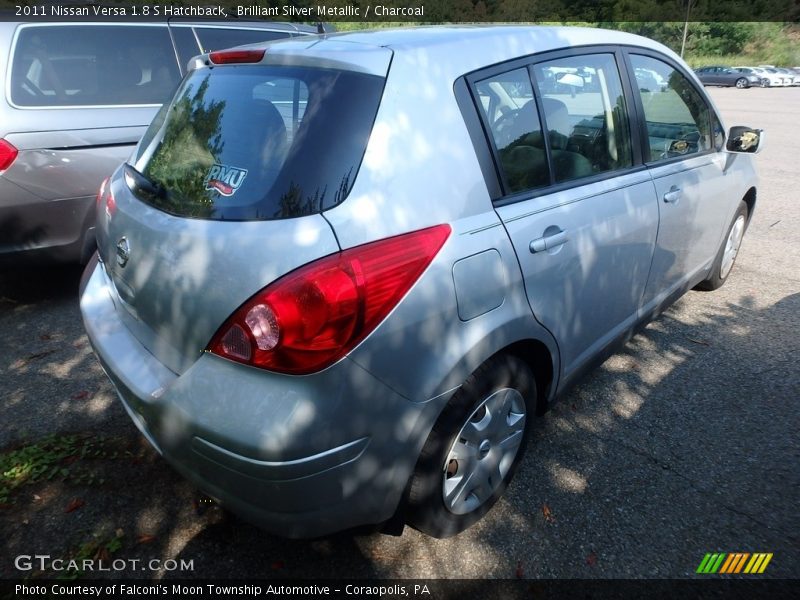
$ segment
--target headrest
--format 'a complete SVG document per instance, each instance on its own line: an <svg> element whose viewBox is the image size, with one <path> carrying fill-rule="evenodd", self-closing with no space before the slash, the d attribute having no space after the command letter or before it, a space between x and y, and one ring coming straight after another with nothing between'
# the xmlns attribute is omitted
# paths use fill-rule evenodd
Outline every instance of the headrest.
<svg viewBox="0 0 800 600"><path fill-rule="evenodd" d="M571 129L569 121L569 113L566 104L560 100L549 97L542 97L542 103L545 113L545 118L548 129L552 132L554 131L568 137L571 133Z"/></svg>

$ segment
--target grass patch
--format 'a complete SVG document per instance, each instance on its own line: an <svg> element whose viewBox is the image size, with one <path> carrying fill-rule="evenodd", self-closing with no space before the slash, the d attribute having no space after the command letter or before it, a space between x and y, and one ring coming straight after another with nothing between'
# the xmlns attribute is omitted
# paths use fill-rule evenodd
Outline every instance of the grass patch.
<svg viewBox="0 0 800 600"><path fill-rule="evenodd" d="M75 551L64 559L68 568L61 572L57 579L70 580L74 580L84 575L83 565L85 560L98 561L102 565L111 561L114 554L122 548L123 544L122 542L123 534L122 530L118 530L112 536L104 536L96 535L91 539L79 545Z"/></svg>
<svg viewBox="0 0 800 600"><path fill-rule="evenodd" d="M93 459L113 459L119 457L119 451L115 449L111 440L86 434L74 434L72 435L52 435L18 448L0 453L0 504L8 504L13 502L14 491L22 486L46 480L67 481L77 484L90 485L105 482L97 477L86 461Z"/></svg>

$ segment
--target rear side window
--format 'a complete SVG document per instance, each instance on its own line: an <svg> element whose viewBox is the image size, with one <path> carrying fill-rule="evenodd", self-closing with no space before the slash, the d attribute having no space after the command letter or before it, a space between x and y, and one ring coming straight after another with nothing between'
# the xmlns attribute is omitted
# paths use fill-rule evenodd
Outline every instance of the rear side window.
<svg viewBox="0 0 800 600"><path fill-rule="evenodd" d="M704 152L712 148L712 139L710 109L698 92L685 76L663 61L643 55L630 55L645 116L651 162Z"/></svg>
<svg viewBox="0 0 800 600"><path fill-rule="evenodd" d="M382 94L384 78L349 71L303 67L242 65L199 69L187 75L170 107L164 109L154 120L138 148L134 167L154 184L159 193L139 196L159 209L181 216L220 220L261 220L297 217L325 210L342 202L351 189L363 156Z"/></svg>
<svg viewBox="0 0 800 600"><path fill-rule="evenodd" d="M255 29L202 28L198 26L195 31L202 47L204 53L236 46L262 42L289 37L289 32L283 32Z"/></svg>
<svg viewBox="0 0 800 600"><path fill-rule="evenodd" d="M25 107L100 106L142 104L161 104L169 99L179 81L179 74L173 48L166 27L160 26L60 26L24 27L19 30L11 71L10 92L11 100L15 105Z"/></svg>
<svg viewBox="0 0 800 600"><path fill-rule="evenodd" d="M611 53L562 58L537 64L533 67L534 76L542 102L548 134L556 183L632 166L632 155L626 105L616 61Z"/></svg>
<svg viewBox="0 0 800 600"><path fill-rule="evenodd" d="M536 188L549 184L549 172L545 148L543 143L542 130L527 69L522 68L481 80L475 84L475 91L493 140L508 192L512 193Z"/></svg>

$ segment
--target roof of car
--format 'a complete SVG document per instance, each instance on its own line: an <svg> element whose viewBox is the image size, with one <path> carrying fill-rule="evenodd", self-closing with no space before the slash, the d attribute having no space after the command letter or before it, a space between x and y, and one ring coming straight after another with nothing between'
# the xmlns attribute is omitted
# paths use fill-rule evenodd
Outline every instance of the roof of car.
<svg viewBox="0 0 800 600"><path fill-rule="evenodd" d="M510 54L525 54L524 49L535 46L535 51L539 52L569 46L581 45L610 44L660 45L646 38L618 31L584 27L562 27L527 25L439 25L431 26L392 28L336 33L329 36L352 42L391 47L396 50L438 46L469 46L483 54L505 50ZM487 44L477 49L471 45L478 41Z"/></svg>
<svg viewBox="0 0 800 600"><path fill-rule="evenodd" d="M83 21L79 20L71 21L22 21L10 20L11 14L0 10L0 27L12 30L21 25L56 26L75 26L98 25L115 26L142 25L146 26L155 25L185 26L242 29L259 29L274 30L310 34L317 34L317 28L309 25L279 21L268 21L253 19L224 20L216 19L202 19L195 17L180 17L172 18L167 21L163 20L148 21L144 20L127 20L123 19L104 21ZM9 17L8 21L3 17Z"/></svg>
<svg viewBox="0 0 800 600"><path fill-rule="evenodd" d="M382 48L391 49L396 55L405 54L409 60L416 60L422 65L434 66L443 78L448 79L490 65L520 57L562 48L596 45L631 45L653 49L677 58L673 52L659 43L644 37L618 31L584 27L525 26L516 25L446 25L379 29L336 33L302 39L282 40L269 43L269 52L290 54L311 52L322 53L341 49L347 45L354 51Z"/></svg>

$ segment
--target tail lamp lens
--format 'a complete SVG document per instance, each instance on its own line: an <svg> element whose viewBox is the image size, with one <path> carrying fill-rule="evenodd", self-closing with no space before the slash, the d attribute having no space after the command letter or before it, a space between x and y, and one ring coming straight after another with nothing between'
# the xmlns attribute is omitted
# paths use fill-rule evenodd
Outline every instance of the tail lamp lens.
<svg viewBox="0 0 800 600"><path fill-rule="evenodd" d="M375 329L399 302L427 268L450 235L450 225L441 225L356 247L312 262L284 276L266 287L240 307L217 332L207 348L210 352L229 359L269 370L292 374L306 374L320 370L339 360Z"/></svg>
<svg viewBox="0 0 800 600"><path fill-rule="evenodd" d="M4 139L0 139L0 171L3 171L10 167L18 155L18 149Z"/></svg>
<svg viewBox="0 0 800 600"><path fill-rule="evenodd" d="M103 207L106 215L109 219L116 212L116 203L111 190L110 177L107 177L102 183L96 197L96 206L98 210Z"/></svg>

